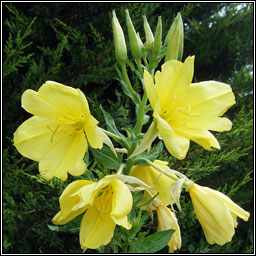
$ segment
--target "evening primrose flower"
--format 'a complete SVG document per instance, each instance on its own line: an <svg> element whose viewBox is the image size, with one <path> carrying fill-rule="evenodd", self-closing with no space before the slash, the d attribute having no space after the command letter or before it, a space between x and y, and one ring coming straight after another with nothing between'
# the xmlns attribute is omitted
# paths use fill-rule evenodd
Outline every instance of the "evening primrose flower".
<svg viewBox="0 0 256 256"><path fill-rule="evenodd" d="M26 157L39 162L39 170L41 175L48 181L55 176L62 180L66 180L69 173L75 176L80 175L85 171L86 167L83 159L88 147L88 143L94 148L101 148L103 145L103 138L97 126L98 121L91 115L86 97L80 90L52 81L46 81L37 92L33 90L26 90L22 96L22 107L28 112L34 115L19 126L14 135L14 145L21 154Z"/></svg>
<svg viewBox="0 0 256 256"><path fill-rule="evenodd" d="M194 141L209 151L212 147L220 149L220 146L217 140L209 130L221 132L231 130L232 124L230 120L221 116L235 103L235 98L230 86L227 84L215 81L208 81L196 83L191 83L193 77L194 61L194 57L188 56L184 63L174 60L168 61L162 65L162 70L155 73L155 83L148 71L144 70L144 79L146 91L151 105L154 111L153 115L156 126L160 136L162 138L167 149L173 156L179 159L184 159L189 147L190 140Z"/></svg>
<svg viewBox="0 0 256 256"><path fill-rule="evenodd" d="M133 201L131 193L127 186L122 181L118 179L118 175L109 175L97 182L86 180L78 180L73 182L66 187L59 199L61 212L58 212L52 220L54 224L61 225L65 224L80 214L84 213L81 223L80 230L80 243L83 250L88 248L95 249L110 242L113 236L116 225L120 225L127 229L131 229L131 225L128 221L127 216L131 210Z"/></svg>
<svg viewBox="0 0 256 256"><path fill-rule="evenodd" d="M250 215L247 211L244 210L236 204L228 197L220 192L206 187L200 186L194 183L188 191L190 195L196 215L203 229L206 239L209 244L214 244L223 245L228 242L230 242L235 232L235 228L237 227L237 217L241 218L245 221L247 221Z"/></svg>
<svg viewBox="0 0 256 256"><path fill-rule="evenodd" d="M171 203L170 186L176 181L162 174L154 168L150 166L144 166L136 165L132 167L132 168L129 175L138 178L149 186L153 188L154 189L148 189L149 193L144 192L144 194L140 204L142 204L150 200L152 196L156 195L158 193L160 194L156 197L159 198L163 203L163 204L167 206ZM160 161L161 160L156 160L155 159L154 164L163 170L169 170L169 167L167 166L168 162Z"/></svg>
<svg viewBox="0 0 256 256"><path fill-rule="evenodd" d="M181 234L179 225L176 217L174 213L159 200L154 200L154 205L156 208L157 215L158 221L158 231L168 230L170 229L175 230L168 244L169 249L169 253L173 253L176 250L181 248L181 242L182 244L181 238Z"/></svg>

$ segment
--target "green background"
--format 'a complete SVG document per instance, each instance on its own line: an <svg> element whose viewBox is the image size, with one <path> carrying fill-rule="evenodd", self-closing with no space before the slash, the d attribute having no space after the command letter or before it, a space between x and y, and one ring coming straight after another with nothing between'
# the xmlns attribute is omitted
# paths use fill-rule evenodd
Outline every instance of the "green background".
<svg viewBox="0 0 256 256"><path fill-rule="evenodd" d="M53 80L82 90L88 99L91 112L104 128L104 118L99 105L112 114L118 128L133 124L135 119L134 110L130 100L123 94L115 68L115 61L111 17L114 8L125 34L129 51L124 9L128 8L134 25L144 43L145 41L142 15L146 15L154 34L158 16L162 16L164 38L176 14L180 11L183 19L185 36L183 60L190 55L195 55L194 82L212 80L230 83L236 98L236 104L224 115L234 122L231 132L214 133L220 143L221 150L206 151L192 142L188 156L184 161L177 161L164 150L161 154L161 158L169 161L171 167L183 173L201 185L217 189L226 194L235 202L251 214L248 223L238 219L238 227L232 241L223 246L207 244L202 229L195 216L189 196L183 192L181 199L182 211L177 213L182 235L182 248L176 253L250 253L254 252L253 241L253 222L254 218L253 203L253 66L253 3L82 3L12 3L4 2L2 6L3 29L2 34L3 51L2 96L2 119L3 199L3 253L81 253L78 234L70 232L52 232L47 225L59 209L58 199L65 186L75 178L71 177L64 183L56 179L46 182L38 176L37 163L21 156L12 144L13 134L17 127L30 116L21 106L21 95L28 88L36 90L47 80ZM99 177L105 171L103 166L96 164L95 177ZM131 79L135 81L134 88L139 91L139 84L133 74L129 73ZM151 232L156 232L156 223L150 223ZM165 247L160 253L167 253L169 247ZM116 252L121 248L115 247ZM87 250L95 253L95 250Z"/></svg>

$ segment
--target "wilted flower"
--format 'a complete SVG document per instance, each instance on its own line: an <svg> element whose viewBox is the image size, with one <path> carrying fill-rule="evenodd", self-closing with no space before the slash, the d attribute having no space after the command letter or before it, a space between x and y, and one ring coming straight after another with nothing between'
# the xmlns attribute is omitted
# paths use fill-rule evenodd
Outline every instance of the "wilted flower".
<svg viewBox="0 0 256 256"><path fill-rule="evenodd" d="M194 61L194 57L188 57L184 63L175 60L171 60L163 64L161 72L157 71L155 75L155 83L148 71L144 70L144 79L147 95L154 112L153 114L157 129L168 151L174 156L179 159L184 159L189 147L190 140L194 141L208 150L211 150L211 147L220 148L218 141L208 130L219 131L219 132L231 130L232 124L230 120L221 116L236 102L230 86L224 83L213 81L208 81L197 83L191 83L193 77Z"/></svg>
<svg viewBox="0 0 256 256"><path fill-rule="evenodd" d="M19 126L14 135L14 144L17 149L22 155L35 161L39 161L39 170L41 175L47 180L55 176L63 180L67 179L67 172L75 176L80 175L85 171L86 167L83 159L88 147L87 139L92 148L101 148L103 145L103 138L97 126L98 121L90 114L88 103L85 96L80 90L51 81L47 81L37 92L29 89L24 92L22 96L22 106L25 110L34 115Z"/></svg>
<svg viewBox="0 0 256 256"><path fill-rule="evenodd" d="M237 227L237 217L241 218L245 221L247 221L250 215L249 213L244 210L236 204L228 197L222 193L218 191L211 189L207 187L200 186L194 183L188 191L190 195L194 208L195 213L203 229L206 239L209 244L214 244L223 245L227 242L230 242L235 232L235 228Z"/></svg>
<svg viewBox="0 0 256 256"><path fill-rule="evenodd" d="M181 248L181 235L179 225L176 217L174 213L167 207L162 203L158 203L158 205L155 205L157 214L158 222L158 231L168 230L170 229L175 230L169 242L168 243L169 249L169 253L173 253L176 250Z"/></svg>
<svg viewBox="0 0 256 256"><path fill-rule="evenodd" d="M131 225L128 221L127 216L131 210L133 201L131 193L127 186L120 180L119 180L117 175L109 175L97 182L86 180L77 180L68 185L59 198L61 211L54 216L53 223L58 225L62 225L68 222L80 214L84 213L81 223L80 230L80 243L83 250L88 248L95 249L110 242L113 236L116 225L120 225L127 229L131 229Z"/></svg>

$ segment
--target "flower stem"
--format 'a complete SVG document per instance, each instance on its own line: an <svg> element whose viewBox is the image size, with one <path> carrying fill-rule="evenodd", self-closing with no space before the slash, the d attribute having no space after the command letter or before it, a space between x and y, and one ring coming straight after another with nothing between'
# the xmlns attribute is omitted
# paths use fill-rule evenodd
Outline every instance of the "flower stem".
<svg viewBox="0 0 256 256"><path fill-rule="evenodd" d="M136 102L139 103L140 101L139 95L136 93L131 84L128 76L126 68L126 64L124 63L122 63L121 66L122 71L124 78L129 90L133 96Z"/></svg>
<svg viewBox="0 0 256 256"><path fill-rule="evenodd" d="M142 99L142 100L139 105L139 108L137 118L137 122L135 126L134 131L136 135L140 133L142 129L145 113L145 108L147 101L147 96L145 91Z"/></svg>

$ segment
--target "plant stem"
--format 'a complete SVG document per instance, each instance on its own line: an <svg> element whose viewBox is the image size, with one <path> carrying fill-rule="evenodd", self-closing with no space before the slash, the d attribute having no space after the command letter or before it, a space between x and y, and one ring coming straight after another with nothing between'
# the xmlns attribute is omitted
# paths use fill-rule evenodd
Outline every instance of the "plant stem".
<svg viewBox="0 0 256 256"><path fill-rule="evenodd" d="M144 94L141 102L140 102L137 118L137 122L135 126L134 131L136 135L140 133L142 128L145 114L145 108L147 101L147 96L145 91Z"/></svg>
<svg viewBox="0 0 256 256"><path fill-rule="evenodd" d="M136 102L139 103L140 101L139 95L135 92L130 82L127 72L126 68L126 64L124 63L122 63L121 66L122 71L124 78L129 90L133 96Z"/></svg>
<svg viewBox="0 0 256 256"><path fill-rule="evenodd" d="M141 61L140 60L136 60L137 67L143 78L143 72L141 64Z"/></svg>

